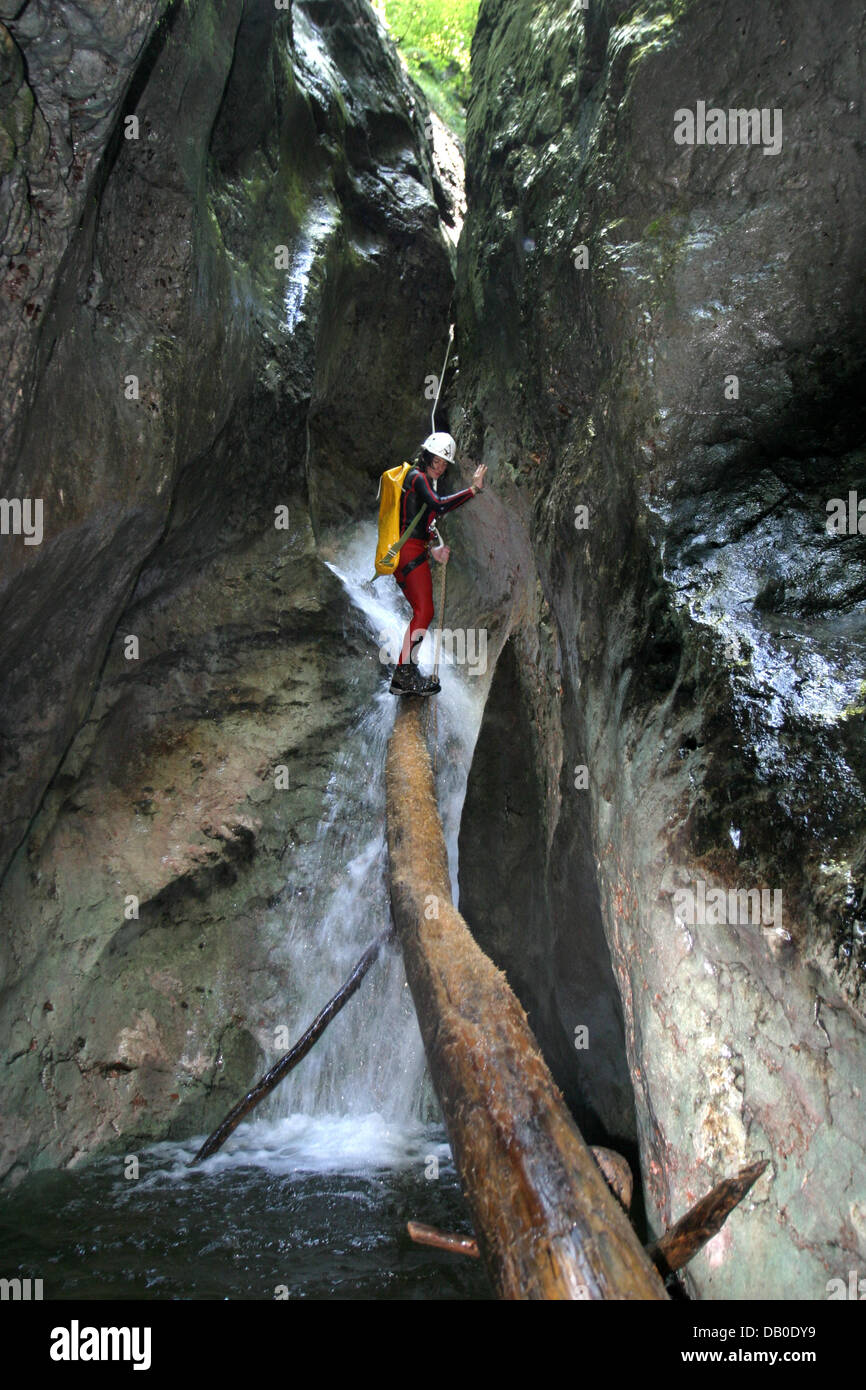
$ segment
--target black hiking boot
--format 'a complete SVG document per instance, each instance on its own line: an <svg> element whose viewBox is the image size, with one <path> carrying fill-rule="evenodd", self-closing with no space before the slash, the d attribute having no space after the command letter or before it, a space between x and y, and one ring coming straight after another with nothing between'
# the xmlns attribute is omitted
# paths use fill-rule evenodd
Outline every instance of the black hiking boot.
<svg viewBox="0 0 866 1390"><path fill-rule="evenodd" d="M427 696L441 691L440 683L432 678L422 676L417 667L411 663L399 663L395 668L390 687L390 693L407 696Z"/></svg>
<svg viewBox="0 0 866 1390"><path fill-rule="evenodd" d="M436 677L432 676L423 676L416 668L417 695L429 695L441 692L441 685Z"/></svg>
<svg viewBox="0 0 866 1390"><path fill-rule="evenodd" d="M390 686L390 693L397 695L415 695L415 680L416 668L410 663L399 663L394 669Z"/></svg>

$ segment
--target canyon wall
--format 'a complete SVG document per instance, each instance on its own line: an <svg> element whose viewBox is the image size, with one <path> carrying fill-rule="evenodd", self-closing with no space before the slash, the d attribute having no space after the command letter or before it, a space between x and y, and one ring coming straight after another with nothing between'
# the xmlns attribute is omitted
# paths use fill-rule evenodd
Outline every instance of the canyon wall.
<svg viewBox="0 0 866 1390"><path fill-rule="evenodd" d="M43 501L41 544L11 534L0 537L0 797L3 809L0 1031L5 1055L0 1171L16 1180L28 1167L67 1164L98 1148L197 1132L216 1120L253 1079L297 990L278 955L284 903L309 891L309 855L336 751L357 711L383 680L375 649L326 563L330 535L374 515L377 475L416 449L428 410L424 379L440 367L453 285L462 173L459 149L430 114L365 0L315 0L288 8L263 0L149 4L31 3L2 8L5 265L2 344L6 366L1 494Z"/></svg>
<svg viewBox="0 0 866 1390"><path fill-rule="evenodd" d="M559 1080L577 1094L618 1027L611 1007L593 1021L600 922L622 1006L650 1228L662 1230L717 1180L750 1159L771 1160L748 1202L688 1270L687 1287L697 1297L817 1298L866 1256L864 974L864 537L828 532L828 500L866 492L864 468L864 203L863 8L852 3L646 3L483 0L473 44L473 91L467 123L467 213L458 267L461 445L490 466L491 493L469 519L478 610L508 614L461 824L461 908L498 963L517 979L539 1037L560 1056ZM736 109L758 109L757 144L727 138L740 130ZM751 900L727 890L769 890L760 920ZM720 888L725 910L702 910ZM713 107L713 138L697 143Z"/></svg>

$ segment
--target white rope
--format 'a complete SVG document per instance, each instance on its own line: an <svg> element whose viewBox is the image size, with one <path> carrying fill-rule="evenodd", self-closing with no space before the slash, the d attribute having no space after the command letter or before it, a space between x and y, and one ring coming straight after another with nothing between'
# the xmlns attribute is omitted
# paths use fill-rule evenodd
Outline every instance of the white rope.
<svg viewBox="0 0 866 1390"><path fill-rule="evenodd" d="M451 345L454 335L454 326L452 323L449 327L449 338L442 370L438 382L436 395L431 414L431 432L436 433L435 414L444 377Z"/></svg>
<svg viewBox="0 0 866 1390"><path fill-rule="evenodd" d="M439 617L434 644L434 658L433 679L438 681L442 634L444 620L447 562L441 566L442 572L439 599ZM435 702L433 709L431 734L432 742L432 764L434 777L437 773L438 753L438 698L435 694L432 698Z"/></svg>
<svg viewBox="0 0 866 1390"><path fill-rule="evenodd" d="M440 594L439 617L434 646L434 663L433 678L438 680L438 674L441 648L442 626L444 614L445 584L447 565L443 565ZM449 326L449 337L442 369L437 385L437 390L431 413L431 432L436 434L436 424L435 417L454 334L454 326L452 322ZM433 739L432 761L434 777L436 773L438 734L437 702L433 709L432 722L429 715L430 703L428 699L425 723L425 735L429 728ZM437 528L436 537L441 547L443 543ZM438 494L438 479L433 484L434 489Z"/></svg>

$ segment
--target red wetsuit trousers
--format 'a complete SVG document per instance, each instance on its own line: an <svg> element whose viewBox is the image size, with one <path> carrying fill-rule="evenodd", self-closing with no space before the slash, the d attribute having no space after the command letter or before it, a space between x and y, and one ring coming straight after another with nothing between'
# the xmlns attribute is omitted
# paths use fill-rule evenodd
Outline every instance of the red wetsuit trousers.
<svg viewBox="0 0 866 1390"><path fill-rule="evenodd" d="M404 665L413 658L413 650L419 646L432 621L434 613L431 568L428 560L418 563L408 574L404 573L409 564L426 551L426 542L411 536L400 549L400 563L395 572L395 578L412 607L412 617L404 637L400 660Z"/></svg>

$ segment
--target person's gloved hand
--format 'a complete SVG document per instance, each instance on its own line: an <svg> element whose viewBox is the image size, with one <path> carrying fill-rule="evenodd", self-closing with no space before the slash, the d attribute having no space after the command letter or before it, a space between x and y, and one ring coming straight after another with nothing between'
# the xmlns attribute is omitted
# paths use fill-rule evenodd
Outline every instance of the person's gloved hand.
<svg viewBox="0 0 866 1390"><path fill-rule="evenodd" d="M444 544L432 549L430 553L440 563L447 563L450 555L450 547Z"/></svg>

